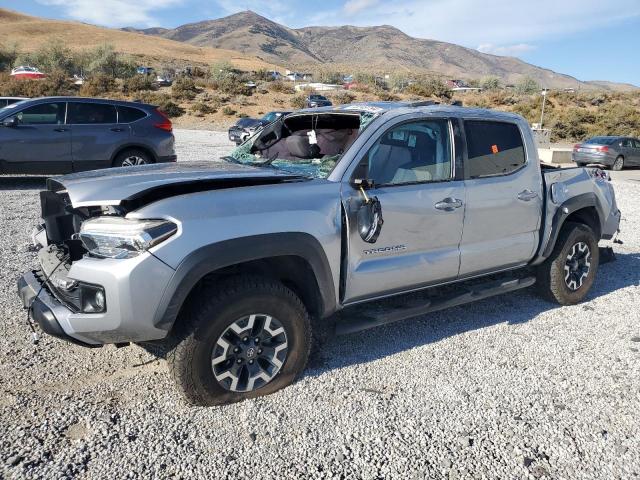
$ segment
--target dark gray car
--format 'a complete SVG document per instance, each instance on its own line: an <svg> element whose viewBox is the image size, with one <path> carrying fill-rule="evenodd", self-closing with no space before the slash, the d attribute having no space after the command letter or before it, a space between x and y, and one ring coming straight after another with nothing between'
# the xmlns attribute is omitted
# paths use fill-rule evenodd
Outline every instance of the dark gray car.
<svg viewBox="0 0 640 480"><path fill-rule="evenodd" d="M598 136L591 138L580 144L575 144L572 155L572 160L579 166L584 166L588 164L600 164L609 167L613 170L619 171L628 166L640 166L640 140L631 137L615 136Z"/></svg>
<svg viewBox="0 0 640 480"><path fill-rule="evenodd" d="M67 173L116 166L130 166L161 162L176 161L171 120L154 106L140 103L73 97L48 97L18 102L0 109L0 173Z"/></svg>

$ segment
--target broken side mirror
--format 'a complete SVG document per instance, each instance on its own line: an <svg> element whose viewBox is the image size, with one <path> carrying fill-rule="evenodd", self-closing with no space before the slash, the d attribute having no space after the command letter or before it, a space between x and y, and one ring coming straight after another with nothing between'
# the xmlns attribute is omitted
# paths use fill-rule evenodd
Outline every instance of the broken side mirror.
<svg viewBox="0 0 640 480"><path fill-rule="evenodd" d="M373 188L374 184L372 180L364 179L357 179L353 181L353 186L359 190L363 197L363 201L359 206L356 214L358 231L362 239L368 243L375 243L380 233L383 224L382 209L381 203L377 197L367 195L366 190Z"/></svg>

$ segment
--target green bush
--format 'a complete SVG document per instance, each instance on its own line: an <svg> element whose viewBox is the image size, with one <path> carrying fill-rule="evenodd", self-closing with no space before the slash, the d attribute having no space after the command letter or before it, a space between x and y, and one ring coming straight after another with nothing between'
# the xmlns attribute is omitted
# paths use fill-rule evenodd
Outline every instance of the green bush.
<svg viewBox="0 0 640 480"><path fill-rule="evenodd" d="M339 105L352 103L356 98L354 94L348 91L344 90L343 91L339 91L331 95L332 102Z"/></svg>
<svg viewBox="0 0 640 480"><path fill-rule="evenodd" d="M88 96L90 97L103 95L116 90L116 80L111 76L103 73L99 73L92 76L86 80L80 89L80 94L83 96Z"/></svg>
<svg viewBox="0 0 640 480"><path fill-rule="evenodd" d="M55 72L62 72L63 74L70 75L76 73L79 67L77 59L71 49L67 47L65 43L59 39L52 39L44 45L33 52L19 54L15 60L16 64L33 66L48 74Z"/></svg>
<svg viewBox="0 0 640 480"><path fill-rule="evenodd" d="M224 115L231 116L236 114L238 112L232 108L228 106L225 106L222 110L222 112Z"/></svg>
<svg viewBox="0 0 640 480"><path fill-rule="evenodd" d="M134 63L130 58L124 57L115 50L112 44L104 44L78 54L79 61L84 71L93 74L101 74L108 75L115 78L129 78L136 75L136 67Z"/></svg>
<svg viewBox="0 0 640 480"><path fill-rule="evenodd" d="M379 88L374 91L380 101L395 101L400 100L398 96L383 89Z"/></svg>
<svg viewBox="0 0 640 480"><path fill-rule="evenodd" d="M177 104L172 101L169 97L165 95L158 103L158 108L168 116L173 118L178 117L184 114L185 110Z"/></svg>
<svg viewBox="0 0 640 480"><path fill-rule="evenodd" d="M198 116L203 116L207 114L215 113L218 110L208 103L202 102L197 102L191 106L191 111Z"/></svg>
<svg viewBox="0 0 640 480"><path fill-rule="evenodd" d="M13 67L18 56L18 47L16 43L12 43L7 45L0 44L0 71L8 71Z"/></svg>
<svg viewBox="0 0 640 480"><path fill-rule="evenodd" d="M288 94L294 94L295 90L292 85L291 85L283 81L279 80L277 81L273 81L268 84L268 89L273 92Z"/></svg>
<svg viewBox="0 0 640 480"><path fill-rule="evenodd" d="M135 93L137 92L154 90L155 86L152 80L149 76L145 75L135 75L123 81L122 92L128 94Z"/></svg>
<svg viewBox="0 0 640 480"><path fill-rule="evenodd" d="M290 103L293 108L297 109L301 109L306 108L307 104L307 99L306 95L299 94L291 98L291 99Z"/></svg>
<svg viewBox="0 0 640 480"><path fill-rule="evenodd" d="M188 100L194 100L198 92L195 82L191 78L187 77L180 77L176 79L172 86L172 94L173 98L177 99Z"/></svg>
<svg viewBox="0 0 640 480"><path fill-rule="evenodd" d="M440 80L435 78L427 78L416 81L408 86L404 89L405 93L422 97L428 97L451 98L452 94L451 90Z"/></svg>
<svg viewBox="0 0 640 480"><path fill-rule="evenodd" d="M76 91L73 84L69 81L65 72L59 71L52 71L46 78L37 80L17 79L10 78L6 81L0 81L0 94L4 96L23 96L31 98L45 96L60 96L75 95Z"/></svg>
<svg viewBox="0 0 640 480"><path fill-rule="evenodd" d="M531 77L526 76L521 78L515 86L516 93L524 95L531 94L535 93L540 91L540 85Z"/></svg>
<svg viewBox="0 0 640 480"><path fill-rule="evenodd" d="M485 77L479 82L480 87L484 89L485 90L498 90L500 87L500 80L498 77L492 76L487 76L489 77Z"/></svg>

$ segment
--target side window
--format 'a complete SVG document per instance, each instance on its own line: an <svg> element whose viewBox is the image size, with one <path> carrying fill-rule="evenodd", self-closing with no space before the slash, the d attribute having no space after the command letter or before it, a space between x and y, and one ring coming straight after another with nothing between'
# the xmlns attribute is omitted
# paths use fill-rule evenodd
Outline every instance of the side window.
<svg viewBox="0 0 640 480"><path fill-rule="evenodd" d="M622 141L622 145L620 146L627 148L631 148L633 147L631 139L623 139Z"/></svg>
<svg viewBox="0 0 640 480"><path fill-rule="evenodd" d="M118 114L118 123L131 123L140 119L144 118L147 114L143 111L139 109L131 107L121 106L117 106Z"/></svg>
<svg viewBox="0 0 640 480"><path fill-rule="evenodd" d="M64 124L65 118L65 108L66 104L63 102L55 103L47 103L35 105L27 108L17 113L16 116L23 125L49 125Z"/></svg>
<svg viewBox="0 0 640 480"><path fill-rule="evenodd" d="M67 124L108 124L117 122L116 106L106 104L92 103L69 102L68 107Z"/></svg>
<svg viewBox="0 0 640 480"><path fill-rule="evenodd" d="M432 182L450 180L452 176L452 165L451 142L449 131L449 124L447 120L436 119L412 122L400 125L384 133L369 151L363 162L368 170L367 178L372 180L378 185L394 185L421 182Z"/></svg>
<svg viewBox="0 0 640 480"><path fill-rule="evenodd" d="M464 121L468 154L468 158L465 167L465 177L470 179L488 176L505 175L517 170L526 163L525 151L521 134L517 125L511 123L487 121Z"/></svg>
<svg viewBox="0 0 640 480"><path fill-rule="evenodd" d="M634 144L634 145L636 149L640 149L640 140L636 139L633 140Z"/></svg>

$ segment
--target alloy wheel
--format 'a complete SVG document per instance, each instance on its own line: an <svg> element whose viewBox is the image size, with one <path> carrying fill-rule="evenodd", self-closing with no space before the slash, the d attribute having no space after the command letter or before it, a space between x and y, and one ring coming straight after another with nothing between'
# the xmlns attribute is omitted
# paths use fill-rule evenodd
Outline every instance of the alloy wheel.
<svg viewBox="0 0 640 480"><path fill-rule="evenodd" d="M211 357L212 369L215 377L219 384L227 390L235 392L249 392L257 389L269 383L280 371L286 359L288 351L288 344L286 332L280 321L273 317L265 314L254 314L238 319L226 328L215 344Z"/></svg>
<svg viewBox="0 0 640 480"><path fill-rule="evenodd" d="M135 155L133 155L126 157L122 162L122 166L128 167L129 166L135 166L144 165L147 163L145 159L139 156Z"/></svg>
<svg viewBox="0 0 640 480"><path fill-rule="evenodd" d="M564 267L565 275L565 283L571 291L576 291L582 286L590 271L591 265L591 252L589 246L584 242L579 242L573 245L567 256Z"/></svg>

